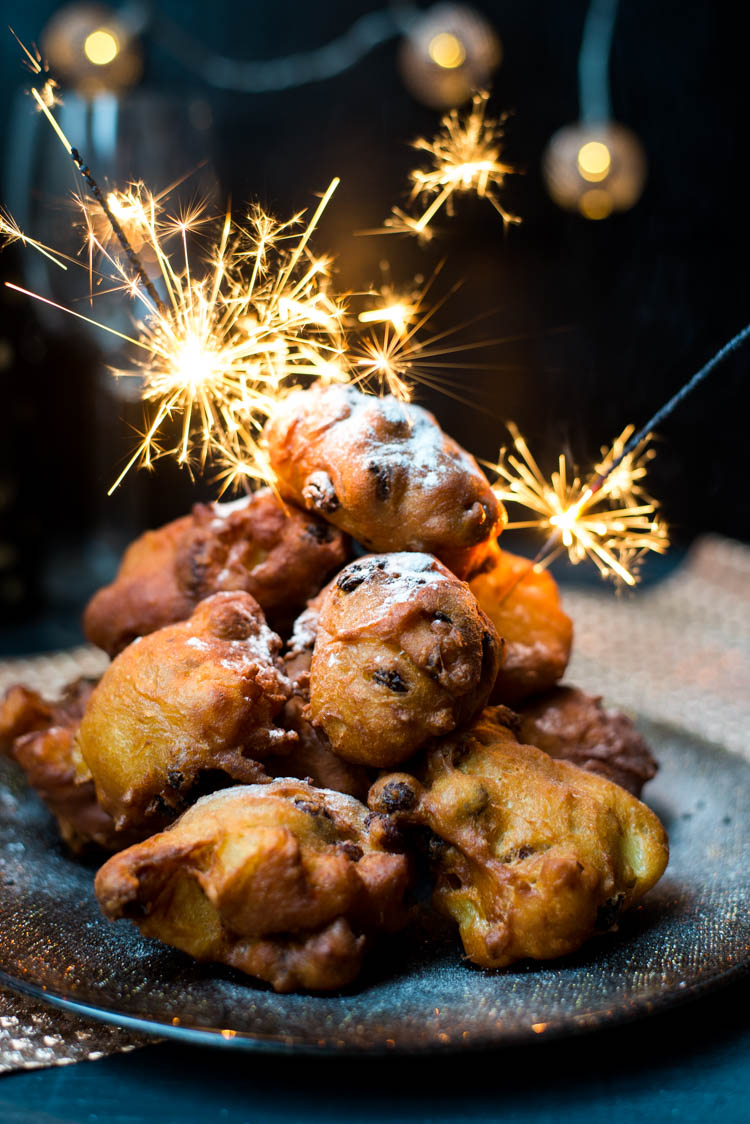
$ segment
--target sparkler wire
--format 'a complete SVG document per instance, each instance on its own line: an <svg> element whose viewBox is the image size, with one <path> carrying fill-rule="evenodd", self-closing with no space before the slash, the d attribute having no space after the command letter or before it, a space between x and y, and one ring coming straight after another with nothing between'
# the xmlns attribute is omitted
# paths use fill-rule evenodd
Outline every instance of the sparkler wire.
<svg viewBox="0 0 750 1124"><path fill-rule="evenodd" d="M94 197L104 212L116 236L137 276L152 299L160 313L165 313L165 307L158 294L152 282L146 273L138 256L130 244L120 224L114 215L106 199L93 176L88 165L81 156L77 148L72 147L70 154Z"/></svg>
<svg viewBox="0 0 750 1124"><path fill-rule="evenodd" d="M165 307L122 228L112 211L89 167L82 157L78 149L71 144L36 88L32 87L32 94L87 184L89 189L106 216L135 273L154 302L160 313L165 313Z"/></svg>
<svg viewBox="0 0 750 1124"><path fill-rule="evenodd" d="M672 396L624 445L621 451L604 470L590 481L578 503L589 502L628 455L632 453L722 362L742 346L750 337L750 323L731 339ZM555 527L545 540L536 555L529 562L528 567L521 570L501 593L500 601L504 601L524 578L553 552L559 544L562 532L561 528Z"/></svg>
<svg viewBox="0 0 750 1124"><path fill-rule="evenodd" d="M731 354L742 346L750 336L750 324L748 324L727 343L697 372L628 440L620 454L614 459L605 472L595 477L588 487L593 495L599 490L609 476L631 452L673 412L681 403L705 378Z"/></svg>

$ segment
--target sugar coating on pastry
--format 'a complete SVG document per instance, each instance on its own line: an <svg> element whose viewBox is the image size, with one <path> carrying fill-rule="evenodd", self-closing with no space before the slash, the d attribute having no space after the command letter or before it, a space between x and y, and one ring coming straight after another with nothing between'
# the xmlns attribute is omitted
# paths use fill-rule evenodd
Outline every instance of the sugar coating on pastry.
<svg viewBox="0 0 750 1124"><path fill-rule="evenodd" d="M380 398L364 394L353 387L336 384L295 391L279 404L264 430L270 463L282 495L319 514L354 537L372 551L416 551L433 553L460 576L465 576L483 563L491 537L499 532L505 520L505 512L473 457L442 431L433 415L420 407L388 397Z"/></svg>
<svg viewBox="0 0 750 1124"><path fill-rule="evenodd" d="M573 634L572 621L563 610L558 586L551 574L530 568L529 560L503 550L493 542L487 561L486 569L470 581L470 587L483 610L492 621L505 643L504 657L490 701L513 706L525 698L554 686L563 676L570 657Z"/></svg>
<svg viewBox="0 0 750 1124"><path fill-rule="evenodd" d="M264 776L260 761L297 743L297 734L283 729L277 720L293 691L280 659L281 639L266 625L261 609L249 594L224 592L203 600L188 620L162 628L132 643L111 663L91 697L77 735L77 744L95 783L99 801L121 830L127 826L159 828L172 820L199 794L194 788L203 784L216 788L230 780L251 784Z"/></svg>
<svg viewBox="0 0 750 1124"><path fill-rule="evenodd" d="M168 830L111 858L96 875L96 892L104 912L112 919L130 917L143 933L185 951L197 959L221 962L271 984L279 993L302 989L320 991L335 990L352 982L358 974L367 945L378 932L397 930L406 919L403 900L410 876L406 856L389 851L399 842L386 817L371 817L362 803L347 796L288 778L266 784L230 788L202 798Z"/></svg>
<svg viewBox="0 0 750 1124"><path fill-rule="evenodd" d="M567 760L591 772L598 773L623 787L639 798L643 785L656 774L657 764L646 742L627 715L615 710L603 708L600 697L590 696L575 686L561 686L526 701L519 711L519 739L545 751L553 757Z"/></svg>
<svg viewBox="0 0 750 1124"><path fill-rule="evenodd" d="M330 575L342 566L349 556L348 537L325 521L290 504L282 504L268 488L254 494L229 503L195 504L191 514L139 537L127 549L114 582L94 595L85 611L84 628L87 638L113 656L137 637L188 617L200 601L218 591L247 591L259 602L272 628L285 632L307 600L316 594Z"/></svg>
<svg viewBox="0 0 750 1124"><path fill-rule="evenodd" d="M485 704L497 674L502 646L489 619L481 612L469 587L432 556L413 552L366 556L344 568L322 597L310 672L310 715L314 724L325 731L335 752L347 760L384 768L406 759L431 737L449 731L470 720Z"/></svg>
<svg viewBox="0 0 750 1124"><path fill-rule="evenodd" d="M660 878L669 859L666 833L656 815L622 787L518 741L513 729L515 717L503 707L490 707L468 728L432 743L410 772L384 774L374 785L367 802L374 811L394 816L397 822L430 829L435 906L456 921L467 957L484 968L503 968L521 959L554 959L574 951L590 937L613 927L621 912L639 900Z"/></svg>

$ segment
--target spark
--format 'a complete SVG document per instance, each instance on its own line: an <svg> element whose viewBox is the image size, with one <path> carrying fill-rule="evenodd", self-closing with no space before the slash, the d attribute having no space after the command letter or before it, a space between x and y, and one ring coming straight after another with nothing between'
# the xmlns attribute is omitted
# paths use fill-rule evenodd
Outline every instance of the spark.
<svg viewBox="0 0 750 1124"><path fill-rule="evenodd" d="M16 241L20 242L25 246L30 246L63 270L68 270L62 258L65 255L60 255L50 247L32 238L24 233L9 213L0 208L0 235L4 240L4 245L9 245Z"/></svg>
<svg viewBox="0 0 750 1124"><path fill-rule="evenodd" d="M341 304L326 291L324 265L307 250L310 236L339 181L333 181L309 223L297 235L290 232L300 219L278 224L257 207L248 215L248 226L237 225L228 211L212 248L207 273L195 277L187 247L185 220L170 225L180 241L182 255L169 252L153 214L148 216L145 238L157 262L166 296L163 310L156 309L139 289L133 294L144 302L147 311L139 324L139 345L148 351L147 358L136 363L134 372L142 375L144 400L153 404L153 419L113 488L136 463L148 467L155 455L170 455L188 467L196 455L202 466L210 456L225 468L224 479L235 485L245 479L267 479L269 470L259 444L259 432L277 400L290 389L312 378L327 381L346 374L336 361L342 354ZM182 418L179 440L165 443L164 428L174 415Z"/></svg>
<svg viewBox="0 0 750 1124"><path fill-rule="evenodd" d="M48 65L34 44L31 50L25 46L13 29L8 28L25 56L25 64L35 77L40 77L44 79L39 96L43 106L50 110L56 106L62 104L61 99L58 94L59 85L50 74Z"/></svg>
<svg viewBox="0 0 750 1124"><path fill-rule="evenodd" d="M376 297L376 308L359 313L358 322L369 327L369 332L350 341L349 348L352 364L352 379L366 390L391 394L403 403L411 400L415 383L439 386L443 380L442 369L453 365L442 358L458 351L487 345L485 341L462 346L445 344L446 339L460 329L450 328L424 336L423 332L427 324L459 286L455 286L434 303L428 303L428 295L442 267L442 262L425 285L416 281L409 292L399 293L390 282L384 283Z"/></svg>
<svg viewBox="0 0 750 1124"><path fill-rule="evenodd" d="M487 117L488 92L475 93L469 110L463 113L453 108L442 120L440 130L432 140L421 138L414 142L415 148L428 154L432 159L430 166L413 170L410 177L412 184L409 205L421 200L427 206L418 218L396 206L385 223L385 232L414 234L424 241L432 237L431 222L443 207L451 214L455 194L474 192L479 198L487 198L498 212L506 226L520 222L519 218L506 210L498 194L504 183L505 177L516 170L501 160L504 117L497 119Z"/></svg>
<svg viewBox="0 0 750 1124"><path fill-rule="evenodd" d="M517 503L536 515L534 519L509 523L507 528L537 528L548 532L548 539L537 558L537 565L546 566L564 551L573 565L588 559L595 564L602 576L632 586L637 583L639 564L645 552L665 553L669 544L667 527L657 514L657 502L646 493L644 481L648 463L654 455L649 436L616 464L634 430L634 426L628 426L609 447L603 447L594 475L587 481L571 475L565 456L560 454L557 470L547 482L519 430L511 422L512 451L502 450L497 464L491 466L500 478L493 488L504 503Z"/></svg>
<svg viewBox="0 0 750 1124"><path fill-rule="evenodd" d="M358 322L365 325L389 323L397 336L405 336L409 326L419 314L424 295L415 284L409 292L400 292L390 283L384 282L378 291L369 294L373 306L358 313Z"/></svg>

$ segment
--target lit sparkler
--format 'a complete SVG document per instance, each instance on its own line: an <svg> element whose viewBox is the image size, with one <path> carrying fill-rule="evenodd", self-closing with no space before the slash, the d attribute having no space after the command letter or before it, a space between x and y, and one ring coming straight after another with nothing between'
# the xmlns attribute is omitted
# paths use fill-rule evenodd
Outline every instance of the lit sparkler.
<svg viewBox="0 0 750 1124"><path fill-rule="evenodd" d="M250 214L247 227L238 226L227 213L205 277L194 277L187 247L188 222L164 222L148 216L144 238L157 261L166 299L159 310L139 288L132 290L146 310L138 325L138 344L148 355L136 368L143 378L143 399L154 404L154 417L114 487L134 464L149 465L155 455L172 455L187 465L196 451L203 464L211 454L224 466L227 485L268 476L258 441L259 430L280 395L306 379L342 377L342 305L326 291L326 261L313 257L308 248L309 239L338 182L334 179L307 226L295 234L299 216L288 223L277 223L258 208ZM162 427L174 414L183 417L179 443L163 445ZM165 243L170 233L181 236L182 255L170 254Z"/></svg>
<svg viewBox="0 0 750 1124"><path fill-rule="evenodd" d="M142 381L142 397L153 407L144 434L112 489L135 464L149 468L157 457L171 455L188 467L196 457L204 464L210 455L223 466L226 485L269 476L257 437L278 396L309 379L347 378L342 322L344 307L328 290L329 259L314 256L308 242L339 181L333 180L306 226L299 215L282 224L256 207L241 225L227 213L205 268L197 275L190 258L188 236L204 221L198 209L173 219L163 213L162 201L140 184L103 196L89 170L34 87L32 93L92 190L96 202L82 200L92 274L95 254L109 274L113 289L133 298L139 308L132 336L66 307L62 310L116 335L139 350L143 357L120 375L138 375ZM4 218L2 231L47 252L52 251L24 236L12 222ZM169 424L176 416L182 420L178 439L168 436ZM139 251L153 265L154 279L145 273ZM124 259L114 251L112 232L125 250Z"/></svg>
<svg viewBox="0 0 750 1124"><path fill-rule="evenodd" d="M474 192L478 197L488 199L499 213L505 225L519 223L520 219L506 210L498 194L507 175L516 170L501 160L504 117L497 119L487 117L488 92L478 92L473 97L470 111L463 113L453 109L442 119L440 131L431 141L421 138L414 142L414 147L429 154L432 159L431 167L414 169L411 174L412 187L409 203L421 200L428 204L420 217L414 217L396 206L385 223L385 231L392 233L411 233L426 241L431 237L430 223L444 206L451 214L455 194Z"/></svg>
<svg viewBox="0 0 750 1124"><path fill-rule="evenodd" d="M510 423L513 451L503 450L498 464L492 466L501 478L494 488L499 498L505 503L518 503L538 516L529 520L509 523L507 528L536 528L548 531L548 539L534 562L539 566L546 566L565 550L573 565L587 558L595 563L601 574L631 586L637 583L639 562L646 552L665 553L669 544L667 527L657 516L657 503L646 493L644 481L647 463L654 455L647 436L631 451L623 454L634 431L634 426L627 427L609 449L604 448L594 476L586 483L577 476L571 478L565 455L560 456L557 470L547 482L519 430Z"/></svg>

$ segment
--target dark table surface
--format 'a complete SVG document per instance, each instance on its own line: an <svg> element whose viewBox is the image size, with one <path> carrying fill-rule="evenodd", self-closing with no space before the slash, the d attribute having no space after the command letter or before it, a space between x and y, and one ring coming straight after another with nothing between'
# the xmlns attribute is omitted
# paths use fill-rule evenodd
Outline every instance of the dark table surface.
<svg viewBox="0 0 750 1124"><path fill-rule="evenodd" d="M265 1056L161 1043L98 1061L7 1076L0 1083L0 1121L4 1124L41 1124L105 1122L111 1124L167 1124L192 1120L216 1124L310 1121L417 1122L507 1121L602 1124L631 1124L635 1120L746 1124L750 1119L750 981L745 978L708 997L638 1023L589 1035L486 1054L363 1060Z"/></svg>

